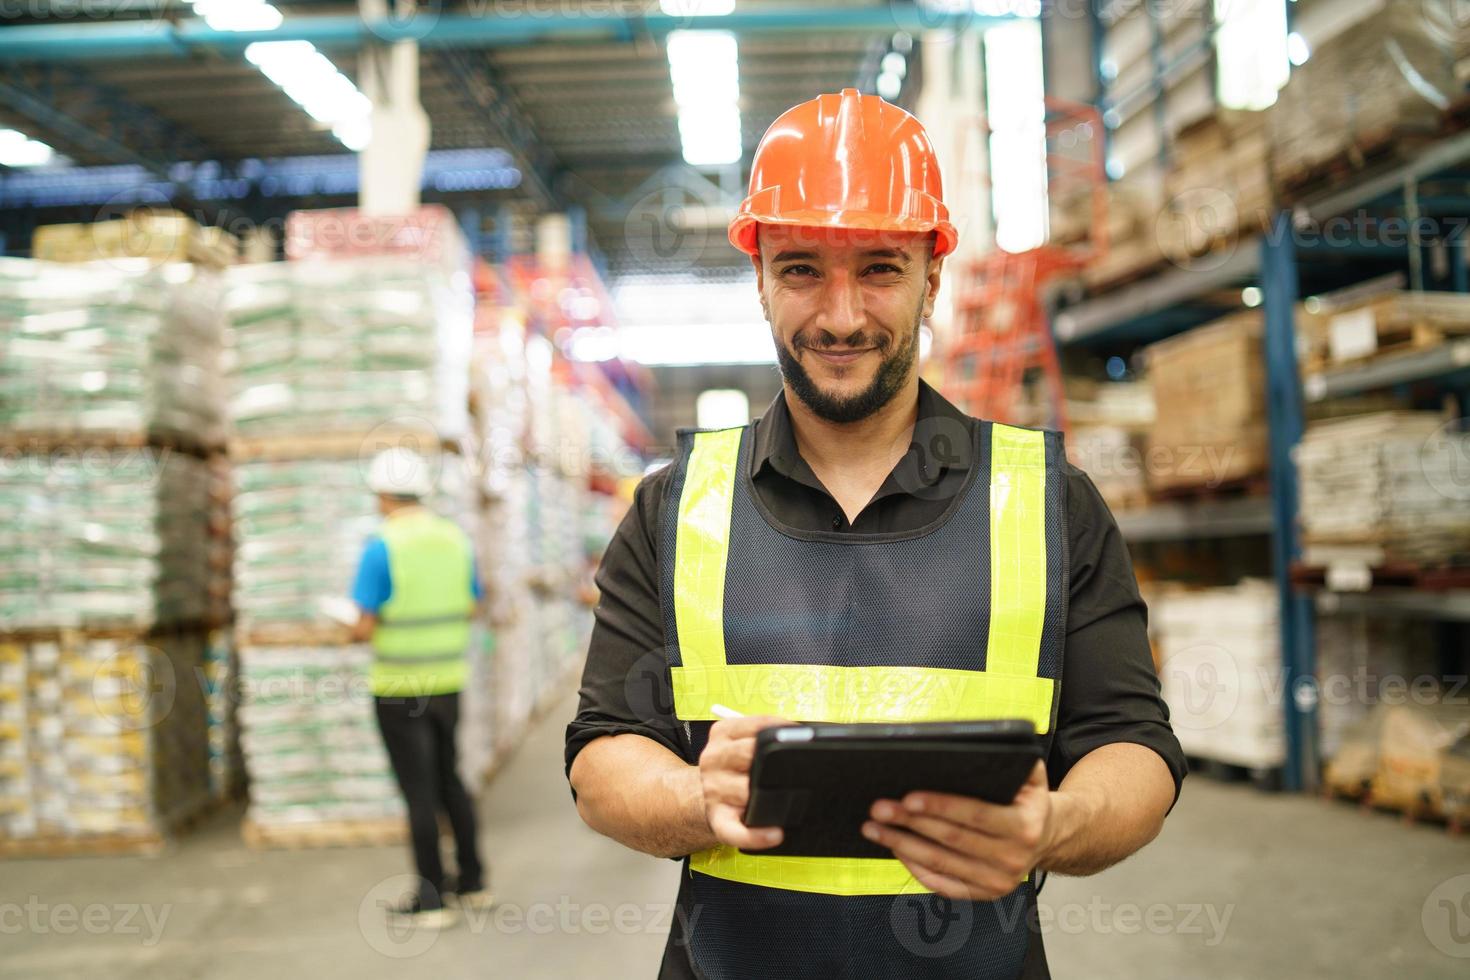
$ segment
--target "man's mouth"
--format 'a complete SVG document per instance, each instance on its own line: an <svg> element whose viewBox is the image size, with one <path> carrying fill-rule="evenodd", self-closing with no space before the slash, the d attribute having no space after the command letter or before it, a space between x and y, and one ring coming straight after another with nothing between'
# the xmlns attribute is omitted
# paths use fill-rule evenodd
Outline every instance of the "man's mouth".
<svg viewBox="0 0 1470 980"><path fill-rule="evenodd" d="M852 363L865 354L873 352L876 348L866 348L855 350L821 350L814 348L807 348L814 354L830 363L840 365Z"/></svg>

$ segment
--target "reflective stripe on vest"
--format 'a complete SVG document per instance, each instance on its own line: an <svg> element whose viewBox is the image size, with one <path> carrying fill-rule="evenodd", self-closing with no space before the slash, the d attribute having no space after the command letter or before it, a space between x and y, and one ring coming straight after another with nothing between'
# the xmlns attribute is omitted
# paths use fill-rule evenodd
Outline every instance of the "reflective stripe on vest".
<svg viewBox="0 0 1470 980"><path fill-rule="evenodd" d="M991 589L986 671L903 666L840 666L801 664L728 664L725 651L724 594L742 428L696 433L679 502L675 549L673 608L681 665L671 667L676 717L686 721L714 721L711 707L718 702L747 714L771 714L798 721L857 723L1025 718L1041 733L1049 731L1055 681L1037 675L1047 598L1046 501L1046 446L1043 432L995 424L991 425L989 507ZM812 858L748 853L723 845L691 856L691 871L754 885L838 895L886 895L928 891L896 859Z"/></svg>
<svg viewBox="0 0 1470 980"><path fill-rule="evenodd" d="M473 562L469 540L454 523L426 510L390 518L383 524L382 535L387 552L392 594L379 610L379 620L371 640L376 654L370 672L370 687L377 696L403 697L450 693L462 689L467 672L465 653L470 637L470 624L474 601L471 585Z"/></svg>

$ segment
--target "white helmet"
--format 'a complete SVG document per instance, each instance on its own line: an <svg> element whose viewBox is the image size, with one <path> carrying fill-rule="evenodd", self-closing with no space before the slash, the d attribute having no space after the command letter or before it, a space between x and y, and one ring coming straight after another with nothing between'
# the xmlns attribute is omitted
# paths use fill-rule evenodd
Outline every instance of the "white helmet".
<svg viewBox="0 0 1470 980"><path fill-rule="evenodd" d="M370 463L367 479L368 487L372 492L389 496L421 498L428 496L433 491L433 479L429 462L421 455L413 450L403 447L394 447L379 452Z"/></svg>

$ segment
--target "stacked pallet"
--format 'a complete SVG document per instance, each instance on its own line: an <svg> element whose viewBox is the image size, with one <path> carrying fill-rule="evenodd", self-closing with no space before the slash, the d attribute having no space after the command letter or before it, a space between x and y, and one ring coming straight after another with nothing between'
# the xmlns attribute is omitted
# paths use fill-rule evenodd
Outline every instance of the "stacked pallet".
<svg viewBox="0 0 1470 980"><path fill-rule="evenodd" d="M1157 417L1148 439L1148 483L1157 492L1214 489L1264 475L1269 461L1264 367L1261 349L1262 320L1258 312L1239 314L1152 345L1145 350L1148 377L1153 385Z"/></svg>
<svg viewBox="0 0 1470 980"><path fill-rule="evenodd" d="M119 219L78 224L49 225L38 228L33 235L33 255L38 260L68 263L141 259L151 263L188 263L207 268L222 268L235 264L239 255L239 243L230 233L218 228L201 226L186 215L169 209L140 208Z"/></svg>
<svg viewBox="0 0 1470 980"><path fill-rule="evenodd" d="M1428 678L1438 679L1439 670L1433 624L1426 621L1394 621L1365 616L1320 616L1316 624L1316 658L1319 701L1320 756L1326 761L1335 758L1342 746L1360 732L1376 705L1406 701L1414 690L1423 693Z"/></svg>
<svg viewBox="0 0 1470 980"><path fill-rule="evenodd" d="M1373 567L1400 561L1425 566L1444 564L1470 551L1470 502L1460 469L1470 454L1470 434L1457 431L1434 412L1383 412L1311 424L1294 453L1301 486L1299 515L1305 548L1302 560L1311 566L1351 560Z"/></svg>
<svg viewBox="0 0 1470 980"><path fill-rule="evenodd" d="M1156 418L1152 388L1147 382L1097 383L1072 380L1068 382L1067 414L1070 430L1067 442L1069 459L1089 476L1111 509L1118 511L1140 508L1148 504L1148 488L1146 476L1146 440Z"/></svg>
<svg viewBox="0 0 1470 980"><path fill-rule="evenodd" d="M1180 588L1156 590L1151 607L1150 628L1159 659L1162 693L1169 706L1171 723L1186 755L1256 770L1269 770L1281 766L1285 758L1283 691L1277 596L1273 583L1248 579L1234 587L1188 590Z"/></svg>
<svg viewBox="0 0 1470 980"><path fill-rule="evenodd" d="M222 565L216 465L209 451L223 439L218 363L221 316L218 278L194 267L131 259L73 265L0 259L0 440L8 447L0 470L0 503L8 517L0 533L0 854L40 854L155 849L210 802L210 721L199 679L210 628L227 614L228 585Z"/></svg>
<svg viewBox="0 0 1470 980"><path fill-rule="evenodd" d="M1382 289L1363 293L1357 290L1316 298L1297 309L1297 324L1303 373L1312 374L1332 367L1400 356L1440 346L1455 338L1470 336L1470 296L1457 293L1405 291Z"/></svg>
<svg viewBox="0 0 1470 980"><path fill-rule="evenodd" d="M1160 247L1167 257L1181 266L1212 249L1235 245L1241 235L1267 228L1274 199L1269 166L1269 143L1261 113L1220 111L1185 129L1174 139L1171 168L1164 185L1168 202L1156 225Z"/></svg>
<svg viewBox="0 0 1470 980"><path fill-rule="evenodd" d="M381 424L431 429L439 440L458 440L466 431L467 371L473 299L466 284L435 267L389 259L369 257L337 261L309 261L236 267L229 276L229 334L230 412L238 439L321 433L368 433Z"/></svg>
<svg viewBox="0 0 1470 980"><path fill-rule="evenodd" d="M477 492L460 449L467 432L468 357L474 308L467 275L451 260L463 250L410 233L423 222L370 220L351 211L293 215L288 235L289 262L234 269L229 278L228 371L233 421L235 580L240 700L237 716L251 788L244 837L254 847L316 846L381 842L404 836L403 806L378 734L367 676L371 650L353 642L326 611L349 596L363 547L382 522L365 477L375 453L393 446L414 447L435 465L436 490L427 505L477 536ZM485 764L461 732L462 773L478 777ZM469 654L471 677L484 677L484 633L478 632ZM466 690L461 711L473 716L480 691Z"/></svg>
<svg viewBox="0 0 1470 980"><path fill-rule="evenodd" d="M1396 152L1414 136L1438 133L1444 111L1463 89L1455 74L1455 54L1463 48L1463 23L1448 0L1390 0L1376 5L1360 5L1371 13L1324 43L1316 45L1310 60L1292 71L1291 79L1267 114L1275 178L1286 186L1301 184L1328 165L1361 163L1362 158L1383 151Z"/></svg>
<svg viewBox="0 0 1470 980"><path fill-rule="evenodd" d="M222 435L222 406L219 399L220 285L219 277L186 265L159 265L137 260L69 265L20 259L0 259L0 426L8 443L111 438L136 444L149 440L173 442L192 452L217 445Z"/></svg>

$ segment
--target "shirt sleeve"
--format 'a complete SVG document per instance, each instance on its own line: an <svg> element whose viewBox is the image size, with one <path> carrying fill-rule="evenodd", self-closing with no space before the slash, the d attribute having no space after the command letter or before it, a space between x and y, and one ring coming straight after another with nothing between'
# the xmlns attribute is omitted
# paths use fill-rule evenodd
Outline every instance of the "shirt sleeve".
<svg viewBox="0 0 1470 980"><path fill-rule="evenodd" d="M590 742L604 736L633 733L650 738L681 757L686 757L681 727L674 715L671 677L666 657L658 583L657 537L668 472L667 467L643 479L635 493L635 499L608 546L595 578L600 594L580 690L578 711L566 730L565 762L568 773L578 752Z"/></svg>
<svg viewBox="0 0 1470 980"><path fill-rule="evenodd" d="M484 595L482 580L479 571L477 559L472 558L470 587L474 600L478 602L483 599Z"/></svg>
<svg viewBox="0 0 1470 980"><path fill-rule="evenodd" d="M1063 671L1056 732L1048 762L1049 777L1054 787L1088 753L1108 743L1136 743L1154 750L1165 762L1174 778L1176 799L1188 767L1170 724L1168 708L1163 699L1146 630L1147 609L1140 595L1127 547L1105 502L1088 476L1069 464L1067 485L1070 562L1070 587Z"/></svg>
<svg viewBox="0 0 1470 980"><path fill-rule="evenodd" d="M352 597L356 604L368 613L376 614L392 595L391 582L386 545L381 537L373 536L367 542L360 561L352 590Z"/></svg>

